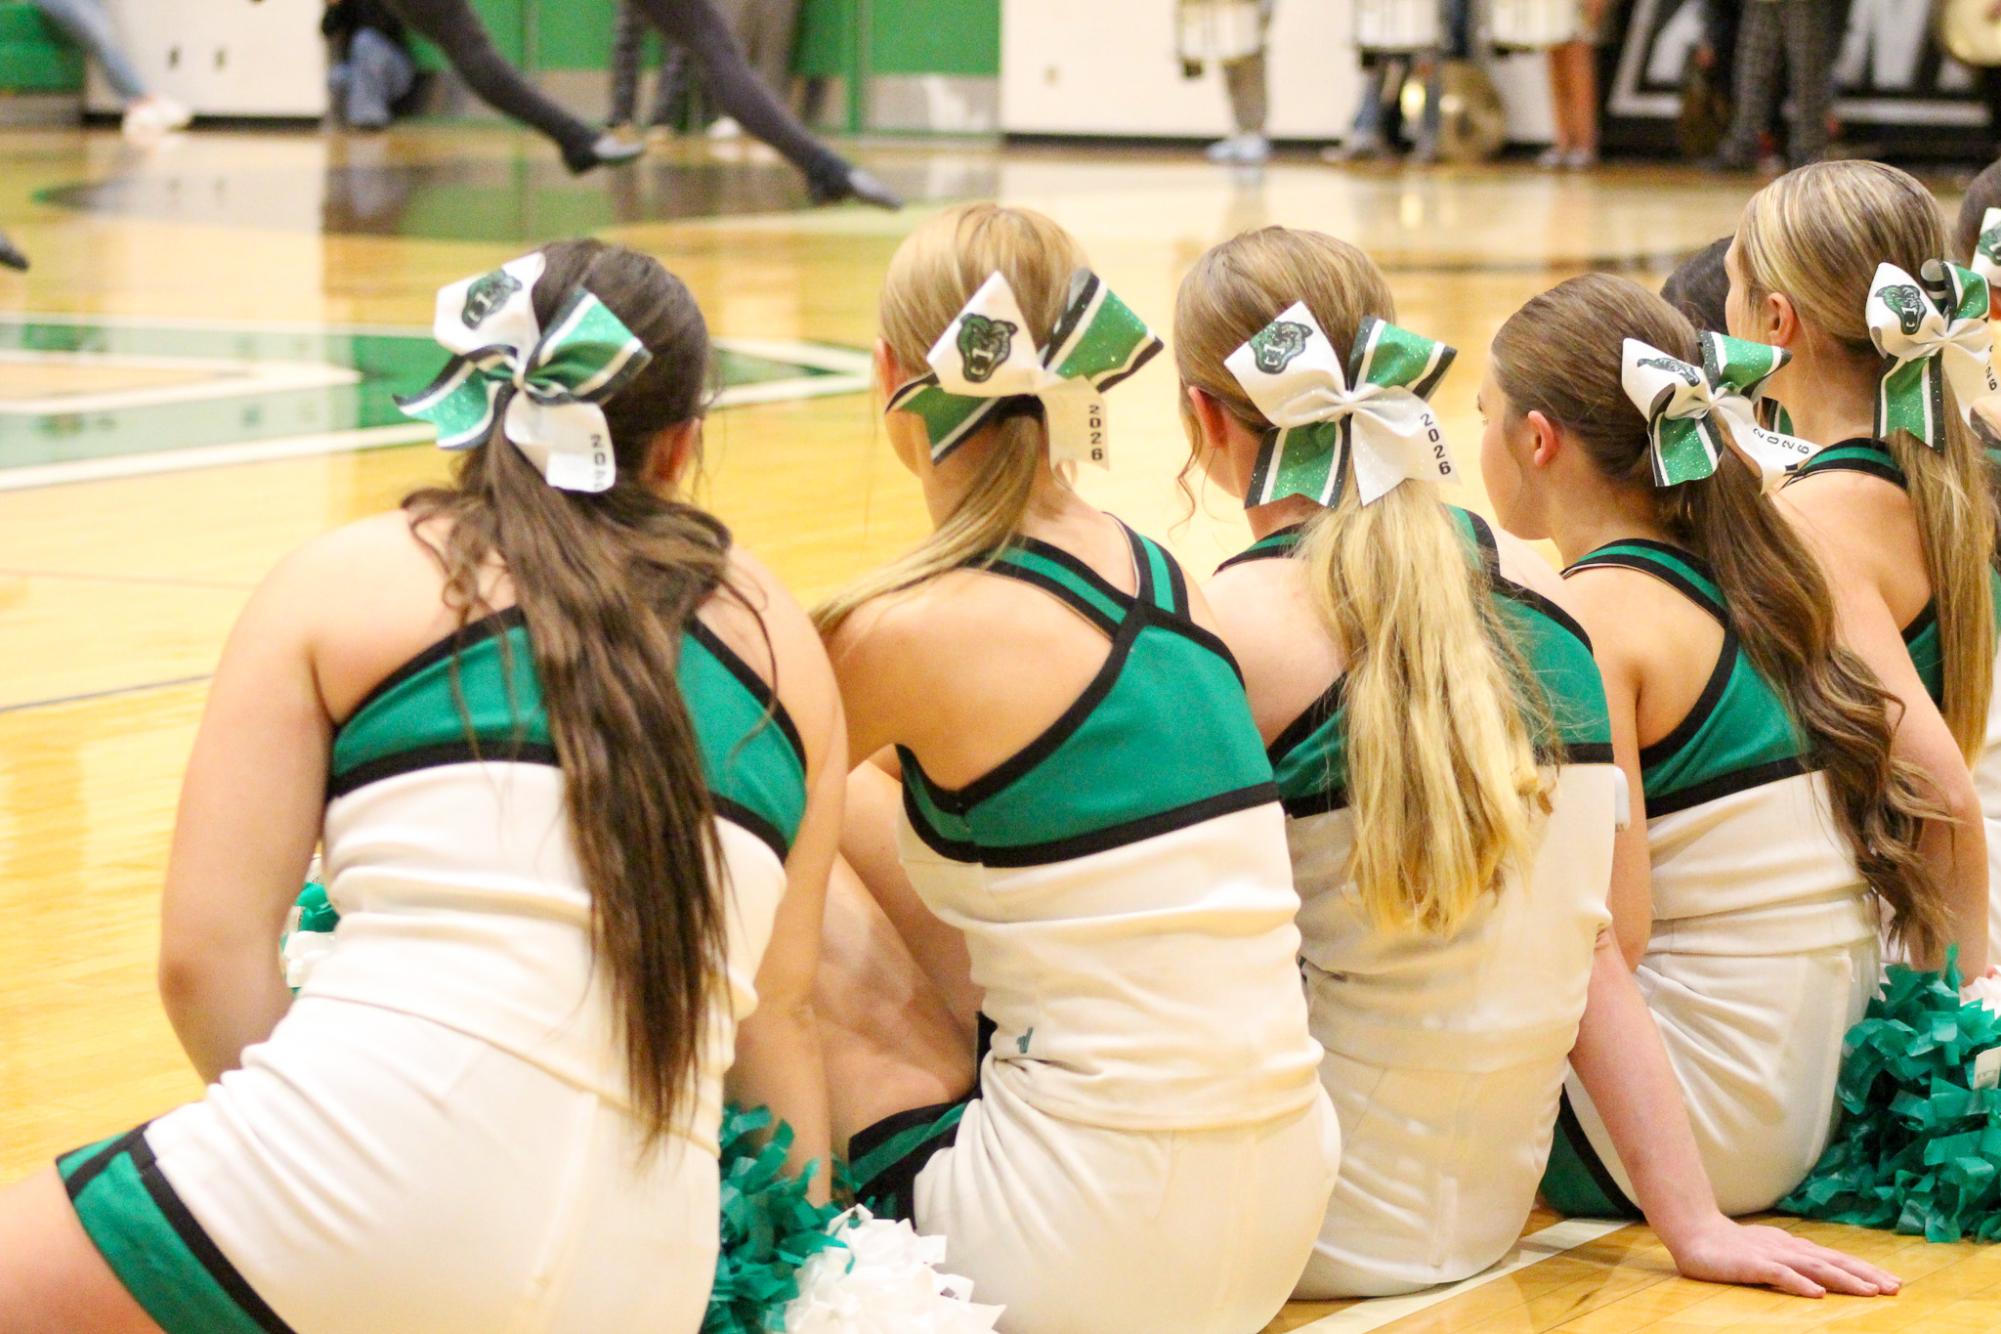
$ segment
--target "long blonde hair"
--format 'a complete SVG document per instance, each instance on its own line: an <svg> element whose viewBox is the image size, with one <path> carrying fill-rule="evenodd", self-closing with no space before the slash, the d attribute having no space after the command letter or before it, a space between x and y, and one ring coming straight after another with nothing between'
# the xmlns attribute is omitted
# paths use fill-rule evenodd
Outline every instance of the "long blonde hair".
<svg viewBox="0 0 2001 1334"><path fill-rule="evenodd" d="M1937 813L1923 799L1918 772L1891 755L1890 697L1863 662L1838 642L1831 589L1802 539L1761 493L1759 481L1733 447L1722 450L1714 476L1666 489L1653 486L1647 422L1622 387L1622 342L1631 337L1689 362L1700 362L1694 326L1663 299L1623 278L1586 274L1533 298L1504 324L1492 344L1492 369L1513 421L1535 410L1566 429L1603 476L1648 501L1660 526L1710 567L1723 596L1725 617L1754 667L1772 684L1806 741L1807 759L1826 776L1832 810L1866 883L1892 910L1894 932L1922 953L1946 939L1948 912L1917 846L1923 820Z"/></svg>
<svg viewBox="0 0 2001 1334"><path fill-rule="evenodd" d="M1858 376L1879 377L1885 364L1871 343L1866 322L1866 301L1878 264L1888 261L1916 276L1926 260L1947 257L1947 236L1934 198L1916 179L1893 167L1868 161L1839 161L1804 166L1781 177L1754 196L1744 211L1737 235L1738 250L1753 301L1775 292L1789 297L1804 324L1834 340L1851 354ZM1995 501L1984 455L1949 383L1945 387L1946 446L1940 453L1898 430L1884 443L1907 480L1938 616L1944 671L1942 715L1969 762L1984 746L1995 653L1996 625L1989 575L1996 539Z"/></svg>
<svg viewBox="0 0 2001 1334"><path fill-rule="evenodd" d="M884 281L878 310L881 337L904 369L923 368L929 351L977 289L996 271L1006 275L1029 326L1022 334L1045 346L1066 307L1072 275L1088 263L1080 246L1063 228L1039 212L984 203L953 208L921 224L896 250ZM960 447L985 449L971 486L957 508L914 550L838 592L812 614L823 632L831 632L860 607L881 596L917 586L1002 546L1019 530L1047 453L1047 426L1039 413L1004 414L978 432L988 440Z"/></svg>
<svg viewBox="0 0 2001 1334"><path fill-rule="evenodd" d="M1345 732L1349 795L1357 829L1350 871L1370 919L1379 926L1451 934L1533 851L1535 814L1545 797L1533 737L1545 727L1541 691L1491 605L1480 563L1430 484L1409 482L1365 507L1351 478L1337 503L1313 519L1298 550L1322 623L1346 661ZM1363 316L1394 318L1392 297L1377 266L1358 248L1324 234L1273 227L1241 235L1205 253L1181 283L1175 316L1175 348L1181 382L1201 389L1238 420L1259 433L1273 429L1224 365L1229 355L1295 301L1304 301L1345 361ZM1202 447L1191 421L1191 445Z"/></svg>

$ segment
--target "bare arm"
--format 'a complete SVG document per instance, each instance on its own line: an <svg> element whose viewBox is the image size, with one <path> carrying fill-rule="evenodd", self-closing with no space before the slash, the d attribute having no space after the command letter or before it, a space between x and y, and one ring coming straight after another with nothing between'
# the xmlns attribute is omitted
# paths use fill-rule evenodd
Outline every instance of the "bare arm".
<svg viewBox="0 0 2001 1334"><path fill-rule="evenodd" d="M275 954L286 914L298 893L322 824L332 726L315 677L305 609L315 606L313 558L302 554L281 565L253 595L225 646L185 776L163 898L159 984L164 1008L196 1070L209 1082L238 1065L244 1048L268 1037L291 1003Z"/></svg>
<svg viewBox="0 0 2001 1334"><path fill-rule="evenodd" d="M1615 836L1610 899L1613 936L1628 968L1636 968L1645 953L1650 937L1653 911L1650 856L1638 737L1640 673L1637 663L1620 649L1625 637L1592 597L1581 597L1572 602L1592 641L1607 699L1614 760L1625 776L1628 804L1626 824ZM1581 580L1572 583L1582 592Z"/></svg>
<svg viewBox="0 0 2001 1334"><path fill-rule="evenodd" d="M1772 1227L1739 1225L1720 1213L1695 1142L1680 1089L1631 970L1610 937L1602 934L1595 954L1587 1007L1570 1061L1607 1128L1632 1181L1639 1206L1685 1276L1715 1282L1770 1286L1799 1296L1818 1297L1832 1291L1854 1295L1894 1294L1900 1282L1887 1271Z"/></svg>
<svg viewBox="0 0 2001 1334"><path fill-rule="evenodd" d="M830 1135L827 1082L818 1019L812 1000L818 967L828 880L840 836L848 759L840 698L816 635L787 595L770 583L767 625L781 662L777 680L807 748L807 810L786 863L787 885L756 980L759 1005L738 1029L735 1058L725 1082L731 1098L746 1106L766 1106L792 1127L794 1138L786 1160L789 1172L813 1171L808 1197L820 1204L831 1196Z"/></svg>

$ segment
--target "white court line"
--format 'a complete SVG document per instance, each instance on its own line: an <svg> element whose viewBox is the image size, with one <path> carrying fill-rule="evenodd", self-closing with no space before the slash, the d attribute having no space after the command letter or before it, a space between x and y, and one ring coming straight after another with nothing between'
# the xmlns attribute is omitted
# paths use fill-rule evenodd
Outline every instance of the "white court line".
<svg viewBox="0 0 2001 1334"><path fill-rule="evenodd" d="M0 493L70 484L355 452L423 443L435 438L435 427L415 423L277 439L96 458L16 468L0 468ZM866 374L837 373L733 386L717 396L716 407L725 408L863 392L871 386Z"/></svg>
<svg viewBox="0 0 2001 1334"><path fill-rule="evenodd" d="M1633 1225L1630 1221L1567 1219L1521 1239L1515 1251L1495 1265L1461 1282L1404 1296L1368 1300L1317 1321L1298 1327L1293 1334L1364 1334L1440 1304L1494 1280Z"/></svg>

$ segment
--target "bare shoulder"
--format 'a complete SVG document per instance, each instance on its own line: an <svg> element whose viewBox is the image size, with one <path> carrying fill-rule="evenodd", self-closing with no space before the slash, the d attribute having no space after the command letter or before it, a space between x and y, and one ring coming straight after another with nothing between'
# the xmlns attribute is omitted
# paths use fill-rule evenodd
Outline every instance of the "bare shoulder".
<svg viewBox="0 0 2001 1334"><path fill-rule="evenodd" d="M1292 559L1249 560L1218 572L1199 591L1221 638L1248 672L1254 663L1285 660L1293 655L1301 619L1316 617L1303 565Z"/></svg>
<svg viewBox="0 0 2001 1334"><path fill-rule="evenodd" d="M1571 603L1575 595L1570 585L1546 556L1541 546L1524 540L1496 527L1494 531L1501 575L1507 581L1540 595L1574 616L1576 612Z"/></svg>
<svg viewBox="0 0 2001 1334"><path fill-rule="evenodd" d="M1785 487L1776 498L1781 509L1824 562L1834 568L1874 574L1880 584L1884 564L1907 569L1914 553L1922 566L1922 550L1916 508L1905 489L1886 479L1857 471L1832 469L1803 476Z"/></svg>
<svg viewBox="0 0 2001 1334"><path fill-rule="evenodd" d="M1637 668L1652 656L1649 650L1664 628L1679 626L1693 615L1709 619L1684 596L1650 573L1618 566L1599 566L1577 570L1563 578L1564 608L1586 629L1601 664L1623 663Z"/></svg>
<svg viewBox="0 0 2001 1334"><path fill-rule="evenodd" d="M744 547L734 546L729 553L728 588L711 597L700 610L700 620L767 684L772 686L815 756L821 753L839 719L839 698L825 648L808 614L774 573Z"/></svg>

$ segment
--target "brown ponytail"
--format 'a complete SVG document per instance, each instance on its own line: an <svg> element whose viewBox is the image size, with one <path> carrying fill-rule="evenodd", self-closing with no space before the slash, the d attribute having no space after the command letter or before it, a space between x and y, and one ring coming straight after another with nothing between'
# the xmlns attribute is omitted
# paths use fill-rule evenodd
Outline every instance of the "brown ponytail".
<svg viewBox="0 0 2001 1334"><path fill-rule="evenodd" d="M1861 660L1837 642L1831 593L1813 557L1780 514L1761 495L1758 478L1733 449L1725 449L1712 478L1668 488L1652 486L1646 421L1621 388L1622 342L1630 336L1690 362L1699 362L1695 329L1665 301L1623 278L1591 275L1574 278L1531 300L1502 327L1493 344L1493 370L1514 417L1538 410L1573 436L1605 476L1652 498L1660 524L1711 568L1723 595L1729 624L1753 665L1772 682L1808 743L1809 759L1826 774L1837 825L1849 844L1862 877L1892 911L1893 929L1916 953L1927 954L1948 937L1948 911L1917 847L1923 821L1937 814L1924 799L1921 775L1891 754L1890 697Z"/></svg>
<svg viewBox="0 0 2001 1334"><path fill-rule="evenodd" d="M564 779L570 833L592 899L594 956L608 968L614 1004L622 1021L632 1100L652 1139L671 1129L691 1094L727 948L720 854L700 751L675 675L683 629L709 595L726 586L730 537L721 523L698 509L653 493L641 478L657 433L702 413L711 355L705 321L686 287L651 258L589 240L546 246L547 267L534 292L535 312L546 328L565 296L581 285L599 297L653 352L651 363L604 406L619 469L615 485L598 495L556 490L500 432L461 457L453 487L421 490L404 501L413 527L444 519L450 527L434 551L446 577L445 598L465 622L485 610L480 578L501 564L531 633L535 665Z"/></svg>

